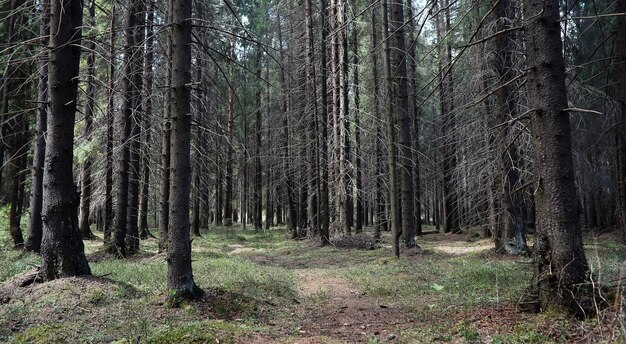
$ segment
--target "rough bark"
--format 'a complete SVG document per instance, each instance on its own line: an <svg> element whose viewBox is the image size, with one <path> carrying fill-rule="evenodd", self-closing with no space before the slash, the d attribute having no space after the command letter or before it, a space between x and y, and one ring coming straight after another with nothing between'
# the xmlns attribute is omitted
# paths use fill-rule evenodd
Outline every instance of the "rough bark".
<svg viewBox="0 0 626 344"><path fill-rule="evenodd" d="M144 112L142 117L143 123L142 122L143 129L141 133L142 138L141 141L141 185L139 201L138 221L140 238L146 238L153 235L149 232L148 223L148 215L150 175L150 154L149 154L151 143L151 125L153 112L152 99L153 78L154 76L153 70L154 56L154 14L155 0L150 0L147 12L146 48L144 60L145 70L144 68L143 99L144 103L143 108Z"/></svg>
<svg viewBox="0 0 626 344"><path fill-rule="evenodd" d="M112 2L112 7L110 21L109 46L109 55L110 59L108 81L108 88L109 92L108 97L107 110L106 149L105 195L104 218L104 225L103 234L105 246L109 244L111 240L111 236L115 216L113 212L113 164L113 128L115 116L114 109L114 98L115 92L114 85L116 65L113 57L115 53L115 34L116 2Z"/></svg>
<svg viewBox="0 0 626 344"><path fill-rule="evenodd" d="M321 140L319 167L321 171L320 186L320 242L322 246L329 244L330 211L329 198L329 187L328 183L329 179L328 150L328 105L327 74L328 67L326 49L327 51L328 23L327 24L328 15L327 0L321 0L320 5L322 10L321 17L321 42L322 46L320 80L321 78L321 96L320 119L321 133L320 142Z"/></svg>
<svg viewBox="0 0 626 344"><path fill-rule="evenodd" d="M43 189L43 173L45 153L45 137L47 129L48 103L48 57L49 59L48 44L49 25L50 19L50 0L42 0L41 5L40 34L40 42L42 46L39 62L39 75L36 117L36 130L33 157L33 164L31 177L32 183L31 189L30 210L30 218L28 228L28 234L25 248L30 251L39 252L41 247L42 233L42 222L41 217Z"/></svg>
<svg viewBox="0 0 626 344"><path fill-rule="evenodd" d="M402 1L394 1L392 6L391 17L391 29L393 33L393 39L394 49L392 50L395 107L394 108L399 127L398 144L398 155L401 196L401 224L402 238L406 247L415 247L415 239L414 210L413 166L411 136L411 124L408 103L408 89L406 59L406 46L404 28L404 5Z"/></svg>
<svg viewBox="0 0 626 344"><path fill-rule="evenodd" d="M620 209L620 224L622 231L622 239L626 244L626 16L622 15L617 17L617 40L615 44L616 54L616 72L617 84L615 87L615 93L621 105L621 115L618 121L618 164L619 168L618 173L618 185ZM626 3L623 1L617 1L616 13L626 13Z"/></svg>
<svg viewBox="0 0 626 344"><path fill-rule="evenodd" d="M568 106L565 82L565 70L562 47L558 0L524 0L524 30L528 68L527 77L529 107L534 110L531 116L534 160L536 182L534 191L537 227L537 235L534 247L534 279L531 291L536 296L535 311L544 310L553 302L563 305L576 314L587 314L592 309L588 298L588 266L584 251L579 221L579 206L574 177L571 135L569 113L565 110Z"/></svg>
<svg viewBox="0 0 626 344"><path fill-rule="evenodd" d="M91 38L87 43L87 48L86 85L87 83L84 117L85 125L83 134L85 141L89 142L92 138L93 124L93 111L95 103L95 82L94 78L95 70L95 42ZM91 179L92 159L89 152L83 164L81 172L81 183L79 228L83 239L94 239L95 237L90 228L90 220L91 188L92 181ZM91 0L89 8L89 26L95 26L95 0Z"/></svg>
<svg viewBox="0 0 626 344"><path fill-rule="evenodd" d="M51 4L50 29L49 82L49 106L50 112L46 146L43 182L43 204L42 208L43 236L41 252L43 260L42 268L43 278L49 280L61 277L91 274L85 255L78 224L77 212L79 204L78 193L74 184L72 168L74 132L80 57L80 46L82 19L82 2L78 0L52 0Z"/></svg>
<svg viewBox="0 0 626 344"><path fill-rule="evenodd" d="M171 160L170 207L167 260L168 270L167 284L170 297L175 299L186 298L193 298L199 295L200 290L195 284L192 273L191 254L191 246L189 228L189 198L191 186L191 166L190 155L191 121L190 106L191 60L192 0L169 0L172 12L171 41L171 62L172 66L171 77Z"/></svg>
<svg viewBox="0 0 626 344"><path fill-rule="evenodd" d="M383 42L384 52L384 60L385 90L387 94L384 98L386 101L385 107L387 132L387 143L389 178L389 190L391 227L393 242L393 251L395 256L399 258L400 253L399 248L400 229L399 228L399 209L397 193L397 176L396 167L395 134L393 108L393 100L392 73L391 68L389 39L388 32L387 7L387 0L381 0L382 33L381 38Z"/></svg>

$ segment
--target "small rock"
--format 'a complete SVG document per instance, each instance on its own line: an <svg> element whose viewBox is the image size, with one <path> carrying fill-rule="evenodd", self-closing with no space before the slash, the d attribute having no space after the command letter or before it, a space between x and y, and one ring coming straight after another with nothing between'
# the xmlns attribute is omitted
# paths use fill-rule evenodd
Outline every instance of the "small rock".
<svg viewBox="0 0 626 344"><path fill-rule="evenodd" d="M396 335L392 333L393 334L389 334L387 338L388 341L392 341L392 340L396 339Z"/></svg>
<svg viewBox="0 0 626 344"><path fill-rule="evenodd" d="M308 333L304 330L299 330L298 332L301 334L305 334Z"/></svg>
<svg viewBox="0 0 626 344"><path fill-rule="evenodd" d="M361 325L360 328L360 329L365 330L366 328L366 326L365 325Z"/></svg>

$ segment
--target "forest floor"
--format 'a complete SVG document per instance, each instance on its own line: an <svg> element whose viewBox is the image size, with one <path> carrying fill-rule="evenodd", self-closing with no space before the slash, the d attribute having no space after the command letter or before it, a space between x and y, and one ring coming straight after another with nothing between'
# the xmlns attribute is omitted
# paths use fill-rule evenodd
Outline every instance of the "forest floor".
<svg viewBox="0 0 626 344"><path fill-rule="evenodd" d="M18 277L41 263L36 255L11 250L5 233L0 234L0 340L21 343L113 342L124 343L419 343L439 342L465 343L624 342L626 338L624 304L616 304L588 320L580 322L555 308L537 315L518 312L516 302L531 279L531 258L499 256L493 253L491 241L467 235L430 234L417 238L420 248L403 250L400 260L392 258L388 234L380 248L372 249L341 248L336 246L320 247L314 241L291 241L281 228L259 233L233 228L213 228L192 241L195 282L207 292L202 299L172 308L166 307L166 271L165 256L157 253L156 239L142 240L140 252L127 260L115 259L102 252L102 241L86 241L86 251L94 276L64 279L22 287L14 285ZM621 279L626 271L626 249L609 235L585 237L587 253L597 284L610 284Z"/></svg>

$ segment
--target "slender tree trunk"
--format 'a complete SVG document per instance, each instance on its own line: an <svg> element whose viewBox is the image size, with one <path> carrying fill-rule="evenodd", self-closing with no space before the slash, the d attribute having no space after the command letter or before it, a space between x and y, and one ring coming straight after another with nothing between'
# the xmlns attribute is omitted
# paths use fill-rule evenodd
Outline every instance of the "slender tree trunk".
<svg viewBox="0 0 626 344"><path fill-rule="evenodd" d="M138 215L139 215L139 237L145 239L152 235L149 230L148 225L148 214L150 182L150 161L151 133L151 125L153 113L152 102L153 74L154 54L154 32L153 28L154 22L154 14L155 0L148 1L147 20L147 27L146 48L144 61L144 80L145 80L143 92L144 110L142 125L143 126L141 143L141 184Z"/></svg>
<svg viewBox="0 0 626 344"><path fill-rule="evenodd" d="M352 62L354 70L353 72L354 102L355 109L354 113L355 133L355 166L356 200L356 214L355 229L356 233L362 233L364 216L364 208L362 172L361 140L360 115L360 96L359 73L359 66L360 62L358 50L358 32L357 27L355 24L352 30Z"/></svg>
<svg viewBox="0 0 626 344"><path fill-rule="evenodd" d="M319 145L318 124L317 89L315 65L314 35L313 30L312 7L311 0L305 0L306 42L306 80L305 95L306 99L305 112L308 136L307 163L307 177L309 196L307 199L308 222L310 230L313 235L317 235L319 231L319 210L318 206L319 174L319 154L318 149Z"/></svg>
<svg viewBox="0 0 626 344"><path fill-rule="evenodd" d="M262 106L261 102L262 98L261 75L261 51L259 50L256 57L257 69L256 73L258 81L258 85L256 93L256 107L257 105L255 121L255 150L254 173L254 206L253 213L254 217L253 220L255 231L262 231L262 166L261 161L262 133Z"/></svg>
<svg viewBox="0 0 626 344"><path fill-rule="evenodd" d="M164 252L168 251L170 204L171 150L171 109L172 97L171 86L166 90L165 99L165 105L163 111L163 128L161 154L161 171L159 207L160 207L159 228L159 252ZM166 85L172 86L172 49L173 45L171 42L172 39L171 32L168 33L167 55L168 59L166 75ZM172 17L172 3L170 0L169 7L169 12L168 21L173 22Z"/></svg>
<svg viewBox="0 0 626 344"><path fill-rule="evenodd" d="M112 7L110 20L109 53L110 62L109 66L108 85L109 92L108 96L107 111L106 149L105 193L104 224L103 236L105 245L109 244L111 240L111 236L114 220L113 203L113 128L115 115L114 104L114 99L115 91L114 87L115 69L115 29L116 7L116 2L112 2Z"/></svg>
<svg viewBox="0 0 626 344"><path fill-rule="evenodd" d="M41 5L40 34L40 41L42 46L39 64L39 76L36 118L36 133L33 156L33 163L31 179L32 180L30 206L30 217L28 229L28 236L25 247L30 251L39 252L41 247L42 233L42 221L41 217L43 189L43 172L45 152L48 110L48 61L49 55L48 48L49 38L48 40L50 17L50 0L42 0Z"/></svg>
<svg viewBox="0 0 626 344"><path fill-rule="evenodd" d="M95 70L95 42L91 38L87 43L87 52L86 81L87 87L84 114L85 120L84 137L86 141L90 141L92 137L93 125L93 111L95 104L95 82L94 78ZM94 239L95 237L90 228L90 220L91 188L92 181L91 176L92 160L89 154L83 164L81 172L81 194L79 226L82 238L85 239ZM95 26L95 0L91 0L89 8L89 26Z"/></svg>
<svg viewBox="0 0 626 344"><path fill-rule="evenodd" d="M392 7L391 18L391 29L393 33L393 37L394 49L392 50L393 68L393 73L396 105L395 110L397 114L398 124L400 129L399 134L398 146L399 156L401 192L401 219L403 240L406 247L415 247L415 241L414 210L413 203L414 196L413 179L413 171L411 135L411 126L408 103L408 89L406 59L406 48L404 30L404 5L402 1L394 1Z"/></svg>
<svg viewBox="0 0 626 344"><path fill-rule="evenodd" d="M43 205L42 209L43 237L41 250L43 261L42 270L44 279L49 280L61 277L91 274L84 252L84 248L78 225L78 215L79 197L73 179L72 165L73 155L74 127L77 99L80 56L80 45L82 21L82 2L77 0L51 0L50 24L49 87L49 105L50 113L45 155L43 183Z"/></svg>
<svg viewBox="0 0 626 344"><path fill-rule="evenodd" d="M449 22L449 4L448 0L443 0L441 6L443 13L437 16L437 29L438 41L441 46L439 63L440 85L440 96L442 123L442 135L444 139L442 154L443 194L443 232L460 233L460 220L458 194L456 189L457 187L454 176L457 164L456 153L455 120L453 110L451 55L451 44L443 42L445 36L450 27Z"/></svg>
<svg viewBox="0 0 626 344"><path fill-rule="evenodd" d="M227 148L226 169L225 182L224 205L224 224L227 226L231 226L233 222L233 210L232 206L233 190L233 174L234 150L234 136L233 132L234 128L234 105L235 97L234 80L235 74L234 70L235 56L235 42L231 40L230 47L231 68L230 72L231 76L231 83L229 87L227 121Z"/></svg>
<svg viewBox="0 0 626 344"><path fill-rule="evenodd" d="M408 27L409 31L408 36L409 37L407 50L408 54L407 58L408 64L410 82L409 89L409 108L411 120L411 133L412 169L412 181L414 193L413 198L414 223L416 235L422 235L422 221L421 210L422 206L421 199L420 171L419 152L420 117L421 115L417 100L418 85L417 60L416 52L417 40L417 34L414 22L413 6L410 0L407 5L407 15L409 23Z"/></svg>
<svg viewBox="0 0 626 344"><path fill-rule="evenodd" d="M191 186L191 166L190 155L191 123L190 104L191 62L192 0L169 0L172 12L171 41L171 62L172 66L171 79L171 160L170 207L167 262L168 266L168 288L171 298L194 298L202 292L195 284L192 273L191 254L191 246L189 228L189 198Z"/></svg>
<svg viewBox="0 0 626 344"><path fill-rule="evenodd" d="M371 25L372 29L371 33L372 59L373 104L373 112L377 117L375 143L376 161L375 178L376 196L374 209L376 213L375 235L375 239L379 240L381 236L381 231L386 223L385 208L382 191L384 186L383 173L383 166L382 135L382 127L384 120L382 117L380 107L380 91L378 65L378 54L376 50L379 44L378 35L378 12L376 4L377 0L372 0L371 9Z"/></svg>
<svg viewBox="0 0 626 344"><path fill-rule="evenodd" d="M389 43L387 12L387 0L381 0L382 35L381 38L383 42L384 50L384 59L385 89L387 94L385 97L386 103L384 111L386 112L387 136L388 165L389 171L389 192L390 206L391 226L393 242L393 251L395 256L399 258L400 253L399 248L399 240L400 236L399 227L399 206L397 203L397 179L395 145L395 135L393 109L393 95L391 63L390 58L391 55Z"/></svg>
<svg viewBox="0 0 626 344"><path fill-rule="evenodd" d="M617 69L616 77L618 82L615 93L621 104L621 116L618 120L618 164L619 168L618 173L618 185L620 212L620 224L622 231L622 238L624 243L626 243L626 16L622 15L617 17L617 40L615 44L617 59L616 63ZM626 13L626 3L623 1L617 1L616 13Z"/></svg>
<svg viewBox="0 0 626 344"><path fill-rule="evenodd" d="M328 148L328 103L327 74L328 66L326 49L327 51L328 23L328 8L326 0L321 0L320 4L322 12L321 15L321 72L321 102L320 115L321 119L320 124L321 128L319 169L321 170L320 189L320 239L322 247L329 244L330 211L329 200L329 188L328 184L329 176L328 167L329 169Z"/></svg>
<svg viewBox="0 0 626 344"><path fill-rule="evenodd" d="M537 235L534 247L534 270L533 294L538 297L535 310L544 310L552 301L561 304L577 315L589 314L592 308L591 300L585 298L589 296L588 266L584 251L579 221L579 205L575 186L569 113L565 110L568 106L565 82L565 70L562 47L558 0L524 0L524 29L528 67L527 75L529 106L533 111L531 118L535 174L537 182L534 190L537 220Z"/></svg>
<svg viewBox="0 0 626 344"><path fill-rule="evenodd" d="M145 21L145 5L143 1L135 1L133 11L135 27L131 30L134 36L133 43L133 54L130 60L132 70L130 98L132 108L131 115L130 148L129 160L128 195L128 204L126 224L127 229L126 242L128 252L132 254L139 250L139 230L138 226L139 212L140 160L142 112L143 64Z"/></svg>

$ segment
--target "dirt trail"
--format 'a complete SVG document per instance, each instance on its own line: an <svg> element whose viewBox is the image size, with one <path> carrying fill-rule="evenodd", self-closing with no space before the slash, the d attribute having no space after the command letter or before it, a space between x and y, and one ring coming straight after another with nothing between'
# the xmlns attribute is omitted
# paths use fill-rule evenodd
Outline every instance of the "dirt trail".
<svg viewBox="0 0 626 344"><path fill-rule="evenodd" d="M376 337L382 341L393 341L401 328L412 322L399 308L393 305L381 304L376 300L368 296L344 278L333 276L323 269L299 269L295 271L298 276L296 288L302 301L292 312L293 317L291 327L296 327L298 338L293 342L298 343L312 343L323 342L329 338L352 343L359 342L367 342Z"/></svg>

